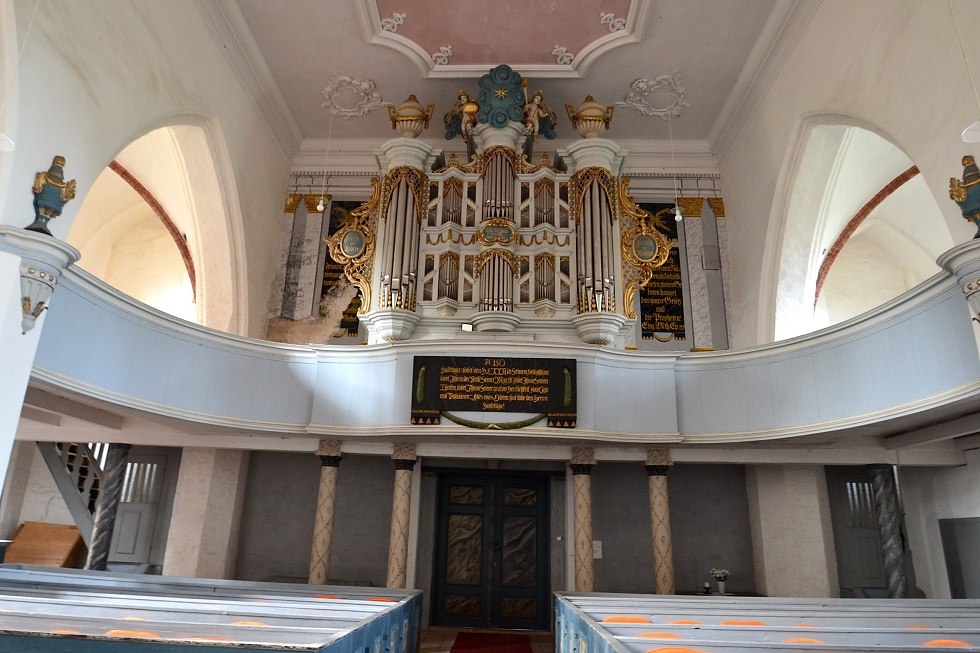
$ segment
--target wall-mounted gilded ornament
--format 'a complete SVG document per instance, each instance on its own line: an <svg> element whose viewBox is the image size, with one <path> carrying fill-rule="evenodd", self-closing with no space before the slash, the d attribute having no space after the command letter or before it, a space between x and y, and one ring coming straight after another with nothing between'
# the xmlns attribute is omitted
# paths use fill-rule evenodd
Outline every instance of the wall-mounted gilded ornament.
<svg viewBox="0 0 980 653"><path fill-rule="evenodd" d="M979 227L974 239L980 238L980 172L973 156L968 155L963 157L961 162L964 167L962 179L950 178L949 185L949 194L951 199L959 205L964 219L974 222Z"/></svg>
<svg viewBox="0 0 980 653"><path fill-rule="evenodd" d="M619 192L624 219L622 226L626 228L622 235L623 277L625 281L624 290L624 307L628 318L636 319L635 301L637 294L652 278L653 270L663 265L668 260L673 242L664 234L667 230L661 212L655 215L641 208L628 192L630 178L625 178L621 181Z"/></svg>
<svg viewBox="0 0 980 653"><path fill-rule="evenodd" d="M509 222L505 220L491 220L484 223L481 227L478 233L478 238L481 244L486 245L491 245L495 244L508 245L514 242L517 235L515 230Z"/></svg>
<svg viewBox="0 0 980 653"><path fill-rule="evenodd" d="M331 258L343 266L345 275L349 282L359 289L362 300L357 312L361 314L368 312L371 305L371 294L370 279L375 251L376 237L368 222L378 204L380 197L380 185L377 179L372 179L373 193L371 200L355 209L342 215L340 229L326 240Z"/></svg>

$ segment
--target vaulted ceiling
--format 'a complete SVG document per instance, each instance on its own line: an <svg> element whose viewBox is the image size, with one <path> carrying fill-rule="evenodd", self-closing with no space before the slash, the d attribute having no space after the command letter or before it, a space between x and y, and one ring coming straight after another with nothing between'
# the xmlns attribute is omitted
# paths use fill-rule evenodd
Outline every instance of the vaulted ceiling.
<svg viewBox="0 0 980 653"><path fill-rule="evenodd" d="M333 138L393 138L386 104L398 105L413 93L424 105L435 104L433 123L422 138L443 139L442 118L462 88L476 94L479 77L498 64L509 64L527 80L529 91L544 90L546 102L559 117L558 139L574 138L563 105L579 105L588 94L603 104L617 107L609 137L620 141L668 139L668 129L676 140L711 142L726 128L793 4L787 0L582 0L375 0L270 2L266 0L222 0L220 10L241 44L254 55L259 76L265 78L293 135L301 139L325 138L330 128L330 111L334 112ZM663 114L672 109L670 125Z"/></svg>

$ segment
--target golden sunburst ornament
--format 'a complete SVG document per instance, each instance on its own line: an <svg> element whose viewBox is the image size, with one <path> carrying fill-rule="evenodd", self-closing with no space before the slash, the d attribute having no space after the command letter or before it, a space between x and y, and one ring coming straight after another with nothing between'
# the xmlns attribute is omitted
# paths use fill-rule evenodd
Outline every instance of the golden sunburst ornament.
<svg viewBox="0 0 980 653"><path fill-rule="evenodd" d="M499 86L495 91L496 96L498 99L502 99L506 98L508 94L508 90Z"/></svg>

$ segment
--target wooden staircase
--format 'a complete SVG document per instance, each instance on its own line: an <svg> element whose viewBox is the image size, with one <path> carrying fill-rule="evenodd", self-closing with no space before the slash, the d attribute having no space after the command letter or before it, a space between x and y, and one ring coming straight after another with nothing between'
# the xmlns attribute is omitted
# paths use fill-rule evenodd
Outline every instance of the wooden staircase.
<svg viewBox="0 0 980 653"><path fill-rule="evenodd" d="M95 508L99 492L108 444L94 443L38 442L37 444L86 546L90 545L93 528Z"/></svg>

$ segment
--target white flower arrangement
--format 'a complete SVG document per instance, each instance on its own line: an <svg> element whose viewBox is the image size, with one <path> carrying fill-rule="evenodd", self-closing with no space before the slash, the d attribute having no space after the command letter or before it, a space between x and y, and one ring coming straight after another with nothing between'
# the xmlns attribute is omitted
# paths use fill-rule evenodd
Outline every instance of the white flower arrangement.
<svg viewBox="0 0 980 653"><path fill-rule="evenodd" d="M727 581L730 577L730 572L726 569L712 568L710 572L713 578L718 581L723 582Z"/></svg>

